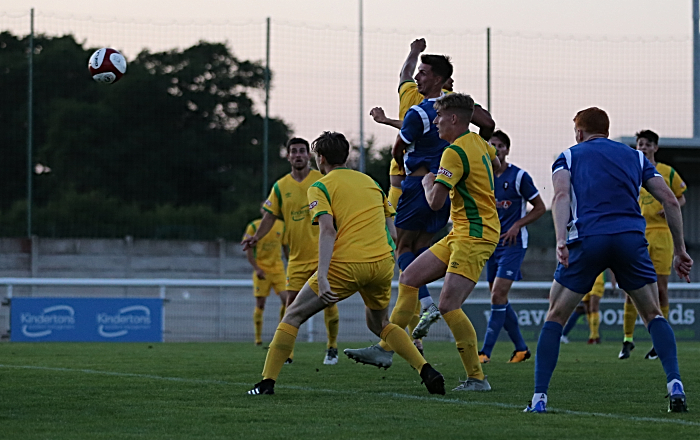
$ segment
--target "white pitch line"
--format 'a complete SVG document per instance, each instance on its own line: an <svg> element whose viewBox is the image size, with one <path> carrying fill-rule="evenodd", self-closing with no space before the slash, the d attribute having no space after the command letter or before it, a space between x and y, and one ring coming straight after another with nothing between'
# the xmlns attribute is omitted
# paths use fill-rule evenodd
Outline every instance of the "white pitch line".
<svg viewBox="0 0 700 440"><path fill-rule="evenodd" d="M193 379L142 374L114 372L88 369L76 369L56 367L33 366L0 364L0 368L7 368L78 373L159 380L177 382L207 384L242 386L250 386L250 384L208 379ZM641 417L618 414L579 411L550 408L550 412L556 414L563 414L575 416L598 417L639 422L664 423L691 426L700 426L699 422L688 421L679 419L669 419L649 417ZM522 410L524 406L497 402L480 402L468 401L450 398L410 395L388 392L372 394L381 396L401 399L427 401L468 406L487 406L501 408ZM285 385L276 385L276 388L314 392L353 395L365 394L359 391L324 389ZM534 417L543 417L538 414Z"/></svg>

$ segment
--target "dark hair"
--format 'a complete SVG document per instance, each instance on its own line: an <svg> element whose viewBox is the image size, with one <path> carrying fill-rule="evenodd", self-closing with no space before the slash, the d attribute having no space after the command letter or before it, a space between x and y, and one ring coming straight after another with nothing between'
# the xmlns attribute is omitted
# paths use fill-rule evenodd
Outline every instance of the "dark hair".
<svg viewBox="0 0 700 440"><path fill-rule="evenodd" d="M495 131L492 135L492 137L496 137L497 138L506 145L507 148L510 148L511 143L510 139L507 134L502 131L500 129Z"/></svg>
<svg viewBox="0 0 700 440"><path fill-rule="evenodd" d="M289 139L286 145L287 154L289 154L289 147L292 145L297 144L301 144L305 145L307 152L309 152L309 142L306 140L302 138L296 137Z"/></svg>
<svg viewBox="0 0 700 440"><path fill-rule="evenodd" d="M329 165L340 165L345 163L349 155L350 146L348 141L342 133L325 131L312 142L311 149L316 154L325 158Z"/></svg>
<svg viewBox="0 0 700 440"><path fill-rule="evenodd" d="M459 93L450 93L444 95L435 101L433 106L436 111L448 111L457 114L462 122L466 122L468 124L472 117L474 109L474 102L471 96Z"/></svg>
<svg viewBox="0 0 700 440"><path fill-rule="evenodd" d="M430 65L433 73L441 78L445 81L451 77L453 73L453 67L449 56L443 55L425 54L421 56L421 62L427 65Z"/></svg>
<svg viewBox="0 0 700 440"><path fill-rule="evenodd" d="M643 130L635 134L637 142L641 138L647 139L650 142L658 145L659 137L656 133L650 130Z"/></svg>
<svg viewBox="0 0 700 440"><path fill-rule="evenodd" d="M610 122L607 113L602 109L595 107L592 107L579 111L576 115L573 120L575 123L576 128L590 134L608 134Z"/></svg>

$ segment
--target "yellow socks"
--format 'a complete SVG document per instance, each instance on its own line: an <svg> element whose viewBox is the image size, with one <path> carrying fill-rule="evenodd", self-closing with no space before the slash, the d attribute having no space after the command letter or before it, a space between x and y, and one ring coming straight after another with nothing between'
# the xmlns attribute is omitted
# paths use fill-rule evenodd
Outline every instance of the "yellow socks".
<svg viewBox="0 0 700 440"><path fill-rule="evenodd" d="M589 339L596 339L600 337L599 333L600 321L600 315L599 311L594 313L589 313L587 317L588 317L589 326L590 330Z"/></svg>
<svg viewBox="0 0 700 440"><path fill-rule="evenodd" d="M423 357L414 345L411 339L404 330L397 325L390 323L382 331L380 336L384 342L385 341L393 348L395 352L408 361L411 366L420 372L422 367L427 363Z"/></svg>
<svg viewBox="0 0 700 440"><path fill-rule="evenodd" d="M293 350L295 342L298 332L298 328L285 323L279 323L273 339L270 344L262 374L264 379L278 380L277 379L284 363L290 356Z"/></svg>
<svg viewBox="0 0 700 440"><path fill-rule="evenodd" d="M418 324L420 320L421 310L421 306L420 301L416 304L416 308L414 314L409 323L407 327L408 327L408 331L409 335L412 334L413 331Z"/></svg>
<svg viewBox="0 0 700 440"><path fill-rule="evenodd" d="M339 313L338 309L337 304L334 304L324 309L324 318L325 324L327 331L327 336L328 340L327 344L327 348L337 348L337 339L339 328Z"/></svg>
<svg viewBox="0 0 700 440"><path fill-rule="evenodd" d="M669 316L669 312L670 306L668 305L664 306L662 306L660 307L664 318L668 320Z"/></svg>
<svg viewBox="0 0 700 440"><path fill-rule="evenodd" d="M255 306L254 310L253 317L255 337L255 344L262 344L262 339L261 339L263 324L263 309L260 308Z"/></svg>
<svg viewBox="0 0 700 440"><path fill-rule="evenodd" d="M395 208L396 208L398 204L398 200L402 194L402 190L393 186L390 186L389 191L387 197L389 201L393 206Z"/></svg>
<svg viewBox="0 0 700 440"><path fill-rule="evenodd" d="M633 342L633 337L635 324L637 317L637 311L634 305L625 301L624 308L624 317L623 321L624 341L627 342Z"/></svg>
<svg viewBox="0 0 700 440"><path fill-rule="evenodd" d="M286 305L282 304L280 308L280 314L279 318L280 322L281 322L286 312Z"/></svg>
<svg viewBox="0 0 700 440"><path fill-rule="evenodd" d="M484 376L478 356L477 345L477 336L474 327L462 309L456 309L443 315L444 320L450 329L455 339L457 348L468 376L476 379L483 380Z"/></svg>
<svg viewBox="0 0 700 440"><path fill-rule="evenodd" d="M409 286L399 283L398 299L390 317L390 322L397 325L400 329L405 329L411 321L415 312L417 303L419 303L418 299L419 289L416 287Z"/></svg>

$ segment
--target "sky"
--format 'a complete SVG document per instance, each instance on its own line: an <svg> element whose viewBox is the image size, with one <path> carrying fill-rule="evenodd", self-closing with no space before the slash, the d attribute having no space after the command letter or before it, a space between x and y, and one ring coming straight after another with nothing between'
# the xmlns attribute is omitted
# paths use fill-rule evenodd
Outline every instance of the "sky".
<svg viewBox="0 0 700 440"><path fill-rule="evenodd" d="M426 36L430 53L449 53L455 61L455 90L468 92L483 106L486 102L485 28L492 28L492 100L490 108L498 126L509 134L513 142L510 160L531 172L548 206L551 199L549 168L554 158L573 143L571 119L578 110L594 104L610 111L612 137L633 134L644 127L656 130L663 137L685 137L692 134L692 45L692 0L400 0L364 0L365 56L365 98L361 106L358 97L358 0L231 1L217 0L150 2L139 0L61 0L0 0L0 27L27 34L27 11L34 6L38 31L56 35L71 32L89 47L111 46L122 50L130 60L144 47L159 50L187 47L201 39L227 42L237 57L262 61L265 55L265 17L272 18L271 68L273 73L271 112L289 123L297 135L312 139L322 130L343 131L354 143L359 141L359 120L363 123L366 138L373 137L380 146L392 143L397 130L375 124L367 114L373 106L383 106L390 117L398 112L396 89L399 70L413 37Z"/></svg>

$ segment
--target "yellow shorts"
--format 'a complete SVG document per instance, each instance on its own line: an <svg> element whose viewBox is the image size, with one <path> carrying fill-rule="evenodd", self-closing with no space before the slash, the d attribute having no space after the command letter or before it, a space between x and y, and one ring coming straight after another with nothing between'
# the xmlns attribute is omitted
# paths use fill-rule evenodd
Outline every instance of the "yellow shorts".
<svg viewBox="0 0 700 440"><path fill-rule="evenodd" d="M398 201L402 193L402 190L393 186L390 186L387 198L394 208L396 208L398 204Z"/></svg>
<svg viewBox="0 0 700 440"><path fill-rule="evenodd" d="M300 291L303 286L316 271L318 267L318 262L308 263L296 263L292 262L288 264L286 280L286 290L296 292Z"/></svg>
<svg viewBox="0 0 700 440"><path fill-rule="evenodd" d="M673 262L673 240L669 229L650 229L646 231L645 236L649 244L648 250L657 275L670 275Z"/></svg>
<svg viewBox="0 0 700 440"><path fill-rule="evenodd" d="M604 294L605 287L604 283L604 273L601 273L596 279L594 284L592 290L583 297L582 301L589 301L591 296L596 296L602 298Z"/></svg>
<svg viewBox="0 0 700 440"><path fill-rule="evenodd" d="M272 288L278 296L281 292L285 290L285 276L284 271L278 272L268 272L266 271L264 280L259 279L254 271L253 276L254 297L268 297Z"/></svg>
<svg viewBox="0 0 700 440"><path fill-rule="evenodd" d="M447 265L447 272L459 274L475 282L477 282L486 263L496 249L497 243L491 242L477 238L469 237L462 237L455 235L452 232L436 243L429 249L433 254Z"/></svg>
<svg viewBox="0 0 700 440"><path fill-rule="evenodd" d="M390 167L389 175L392 176L397 175L402 176L406 176L405 171L402 172L399 168L397 163L395 159L392 158L391 162Z"/></svg>
<svg viewBox="0 0 700 440"><path fill-rule="evenodd" d="M395 261L392 256L379 261L364 263L349 263L331 262L328 275L328 280L332 291L342 300L349 297L358 291L361 295L366 306L372 310L385 310L389 305L391 294L391 283L394 273ZM318 286L317 273L314 273L307 283L314 292L318 293Z"/></svg>

